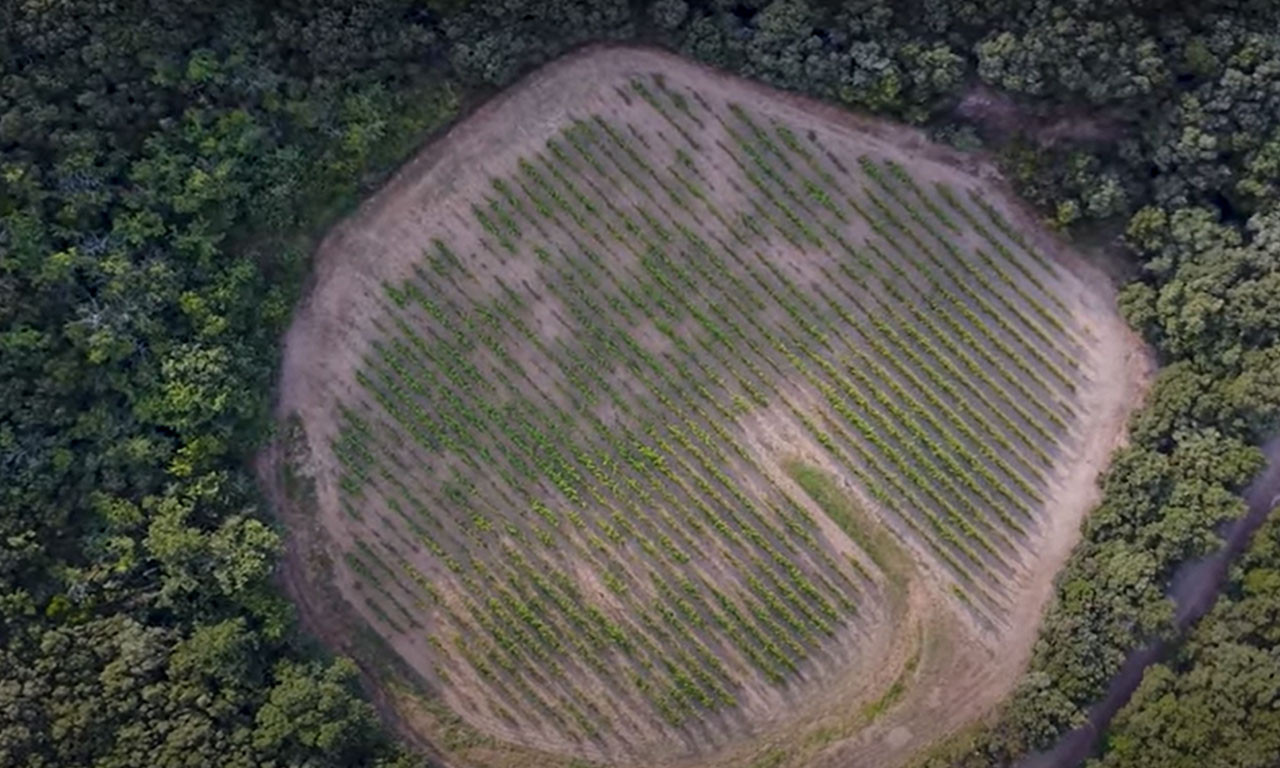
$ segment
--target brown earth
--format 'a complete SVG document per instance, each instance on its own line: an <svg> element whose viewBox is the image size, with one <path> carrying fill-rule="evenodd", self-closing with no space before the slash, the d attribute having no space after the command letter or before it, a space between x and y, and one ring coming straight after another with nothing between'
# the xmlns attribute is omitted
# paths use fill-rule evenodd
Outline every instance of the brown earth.
<svg viewBox="0 0 1280 768"><path fill-rule="evenodd" d="M384 303L382 285L404 279L422 254L427 223L446 222L460 253L474 236L466 204L518 157L541 147L569 118L608 108L614 83L635 74L659 73L793 124L821 124L824 131L898 160L923 179L972 186L974 178L998 194L993 200L1041 252L1050 254L1066 275L1057 287L1087 337L1089 382L1080 399L1082 416L1050 490L1053 501L1047 523L1035 531L997 624L976 622L949 594L934 568L916 568L901 606L884 599L885 582L868 587L879 597L861 619L857 649L849 638L809 672L837 680L747 702L749 723L711 722L700 736L714 746L676 744L614 761L640 765L893 765L988 713L1010 691L1025 667L1057 572L1078 539L1079 523L1100 495L1094 481L1124 437L1123 426L1145 390L1153 363L1115 311L1113 286L1098 268L1040 228L1033 214L1020 206L988 160L933 145L919 132L747 82L657 51L594 46L542 68L492 100L405 166L388 185L328 235L317 254L309 289L285 341L278 409L282 421L296 415L302 428L264 453L259 464L264 486L291 531L282 575L308 629L361 664L377 704L405 736L449 762L471 765L547 765L561 763L576 750L538 733L515 733L495 719L469 717L465 723L449 713L471 694L460 675L447 689L426 687L395 658L413 659L415 649L373 639L358 610L359 590L348 574L328 566L340 556L342 542L333 542L331 521L341 514L328 445L339 434L331 403L335 394L351 390L372 321ZM781 454L823 464L822 453L787 417L760 412L745 428L764 467L776 467ZM538 331L547 336L565 332L553 297L547 297ZM513 260L499 266L505 280L534 279L527 265ZM291 492L284 471L310 479L310 488ZM873 705L897 682L904 690L882 709ZM712 177L707 181L719 194L730 195L731 180ZM871 510L875 506L848 483L846 490ZM929 560L919 545L904 541L923 563ZM804 258L790 255L793 268L804 269ZM790 483L780 471L774 481Z"/></svg>
<svg viewBox="0 0 1280 768"><path fill-rule="evenodd" d="M954 112L957 117L975 123L991 133L1005 137L1017 134L1027 136L1042 146L1051 147L1061 143L1072 144L1102 144L1116 141L1124 137L1124 122L1116 111L1077 107L1034 108L980 81L972 84L956 104Z"/></svg>

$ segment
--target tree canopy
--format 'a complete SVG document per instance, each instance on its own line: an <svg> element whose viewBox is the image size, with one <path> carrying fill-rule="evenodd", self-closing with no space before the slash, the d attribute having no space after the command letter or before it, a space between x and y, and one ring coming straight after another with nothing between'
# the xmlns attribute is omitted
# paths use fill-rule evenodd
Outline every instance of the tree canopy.
<svg viewBox="0 0 1280 768"><path fill-rule="evenodd" d="M780 87L921 124L966 145L986 141L1023 192L1058 226L1084 237L1115 237L1139 274L1121 296L1124 313L1158 350L1165 367L1105 481L1105 496L1064 574L1027 677L997 725L947 759L972 766L1006 762L1078 723L1132 647L1168 630L1172 610L1165 593L1175 565L1217 547L1219 523L1241 514L1240 488L1261 465L1256 445L1276 430L1280 407L1280 10L1260 0L1200 2L890 0L657 0L635 3L582 0L148 0L0 3L0 496L0 764L32 766L407 765L415 761L379 730L349 662L319 658L294 628L290 608L270 582L281 542L246 465L266 436L277 342L307 271L310 238L465 105L573 46L589 40L647 40ZM1275 587L1280 551L1272 525L1238 569L1231 593L1173 660L1153 670L1109 737L1101 766L1264 765L1277 753ZM953 107L979 83L1003 93L1015 107L1013 126L957 121ZM1049 140L1039 128L1051 122L1083 140ZM1099 132L1068 130L1103 115Z"/></svg>

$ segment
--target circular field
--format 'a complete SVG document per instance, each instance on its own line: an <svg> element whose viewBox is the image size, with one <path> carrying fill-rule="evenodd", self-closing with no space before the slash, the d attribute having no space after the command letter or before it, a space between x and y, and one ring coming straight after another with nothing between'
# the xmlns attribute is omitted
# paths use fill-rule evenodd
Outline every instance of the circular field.
<svg viewBox="0 0 1280 768"><path fill-rule="evenodd" d="M1025 664L1052 581L1096 492L1094 483L1141 388L1148 362L1116 314L1106 278L1029 225L992 172L899 126L865 121L646 50L595 49L549 66L458 125L324 241L313 286L286 340L279 409L286 426L267 477L294 537L288 577L310 626L369 670L388 715L449 762L480 765L627 764L889 764L980 715L1006 693Z"/></svg>

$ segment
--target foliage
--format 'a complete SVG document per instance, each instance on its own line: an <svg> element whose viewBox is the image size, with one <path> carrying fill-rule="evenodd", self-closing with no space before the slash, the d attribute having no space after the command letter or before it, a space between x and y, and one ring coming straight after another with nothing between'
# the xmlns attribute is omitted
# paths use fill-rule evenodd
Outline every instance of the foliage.
<svg viewBox="0 0 1280 768"><path fill-rule="evenodd" d="M922 121L959 87L965 68L963 56L946 40L921 34L910 25L898 25L893 4L876 0L852 2L838 5L800 0L777 0L767 3L730 4L717 2L689 7L683 28L674 33L682 51L703 60L783 88L802 91L847 105L901 116L913 121Z"/></svg>
<svg viewBox="0 0 1280 768"><path fill-rule="evenodd" d="M1156 344L1167 366L1135 428L1133 446L1108 474L1107 498L1061 582L1032 670L1003 724L970 751L974 764L987 764L1045 743L1080 716L1127 651L1170 614L1163 592L1176 559L1213 545L1212 522L1237 512L1230 498L1255 460L1246 449L1276 428L1280 383L1275 320L1280 71L1275 7L1263 2L1018 3L659 0L649 13L583 1L391 0L205 4L182 1L0 4L0 486L0 623L5 679L0 762L31 765L176 764L218 749L216 763L339 764L314 746L351 744L345 764L371 763L387 750L351 733L365 727L352 705L332 705L344 673L298 659L283 606L263 580L276 545L243 464L263 434L275 343L306 268L306 242L291 235L323 224L458 106L450 80L496 85L576 42L647 30L693 56L785 87L915 120L938 117L974 75L1015 93L1027 118L1097 104L1118 122L1100 141L1042 147L1034 131L1004 148L1008 169L1026 195L1068 227L1128 217L1127 246L1146 269L1122 299L1130 318ZM1198 660L1210 646L1198 640L1191 654L1157 673L1117 732L1147 734L1117 738L1109 766L1136 764L1174 734L1178 715L1238 702ZM256 739L257 713L293 705L269 691L310 679L334 724ZM1246 624L1225 616L1209 625L1224 648L1252 643ZM1141 714L1160 705L1168 718Z"/></svg>
<svg viewBox="0 0 1280 768"><path fill-rule="evenodd" d="M6 5L0 16L0 319L0 468L0 603L3 685L0 763L7 765L371 765L398 752L376 729L371 710L355 693L353 669L341 663L297 661L289 609L269 584L280 537L264 519L244 462L264 433L275 346L302 277L305 242L292 239L292 231L323 223L326 211L351 201L373 172L386 168L457 108L449 84L417 63L436 34L425 26L386 24L409 8L394 2L357 8L319 4L277 15L252 4L116 4ZM291 702L315 709L308 723L283 707Z"/></svg>
<svg viewBox="0 0 1280 768"><path fill-rule="evenodd" d="M1203 618L1171 660L1150 666L1133 698L1112 723L1103 758L1092 763L1096 768L1215 765L1249 768L1272 765L1280 749L1280 659L1275 651L1280 645L1280 519L1274 512L1235 567L1225 593L1207 616Z"/></svg>
<svg viewBox="0 0 1280 768"><path fill-rule="evenodd" d="M449 43L448 52L449 60L458 76L467 84L498 86L507 85L517 75L534 65L541 64L572 46L591 40L632 37L632 22L630 6L622 0L489 0L461 4L459 10L442 19L442 32Z"/></svg>

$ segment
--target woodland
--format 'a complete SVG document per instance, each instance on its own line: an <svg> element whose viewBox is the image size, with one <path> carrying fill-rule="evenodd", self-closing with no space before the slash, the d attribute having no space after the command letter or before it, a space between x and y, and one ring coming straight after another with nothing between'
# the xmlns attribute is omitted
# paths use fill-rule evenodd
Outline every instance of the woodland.
<svg viewBox="0 0 1280 768"><path fill-rule="evenodd" d="M381 726L350 661L328 656L304 635L272 578L284 537L256 485L250 461L272 432L270 409L281 334L302 291L315 238L433 134L528 70L588 41L643 41L781 88L926 127L939 140L992 153L1019 189L1063 235L1114 254L1126 276L1120 308L1160 356L1155 385L1103 480L1103 497L1063 573L1024 682L996 716L934 759L935 765L1006 766L1081 724L1131 650L1155 639L1176 641L1103 736L1099 766L1274 766L1280 741L1280 527L1263 525L1214 609L1184 638L1176 637L1169 584L1177 565L1215 551L1223 525L1246 510L1240 492L1265 464L1259 447L1280 427L1280 25L1280 6L1267 2L860 0L692 0L399 0L266 2L181 0L12 0L0 10L0 766L415 766L429 763Z"/></svg>

